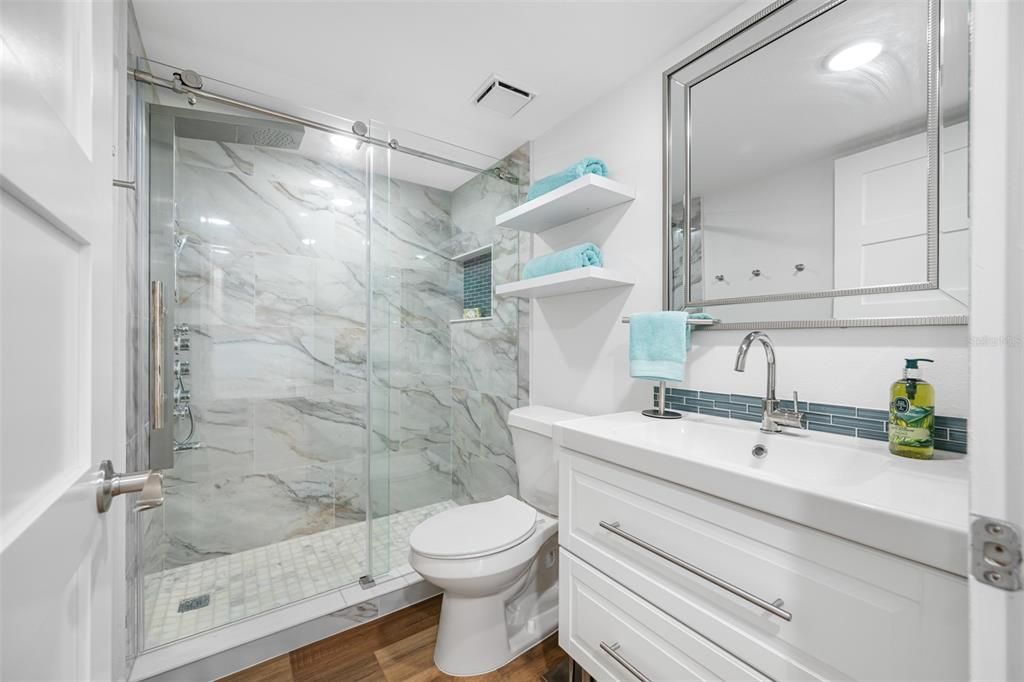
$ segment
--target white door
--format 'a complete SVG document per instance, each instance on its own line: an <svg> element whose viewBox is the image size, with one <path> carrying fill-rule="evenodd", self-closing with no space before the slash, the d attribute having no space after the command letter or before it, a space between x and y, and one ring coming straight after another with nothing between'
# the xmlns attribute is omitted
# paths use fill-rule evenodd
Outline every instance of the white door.
<svg viewBox="0 0 1024 682"><path fill-rule="evenodd" d="M925 134L921 133L865 150L836 160L834 165L835 237L834 246L835 288L843 288L927 281L927 147ZM967 293L969 238L969 220L967 212L968 123L957 123L941 130L942 163L940 178L940 289L881 295L838 297L833 302L835 318L853 318L916 315L967 315Z"/></svg>
<svg viewBox="0 0 1024 682"><path fill-rule="evenodd" d="M1024 110L1024 54L1020 36L1024 34L1024 3L987 0L973 3L973 42L971 66L971 197L972 219L970 357L970 400L969 461L971 482L970 505L972 520L983 517L1009 522L1020 534L1024 529L1024 271ZM973 576L969 579L971 679L977 681L1024 680L1024 590L1006 591Z"/></svg>
<svg viewBox="0 0 1024 682"><path fill-rule="evenodd" d="M110 514L97 513L95 471L100 460L111 459L119 468L124 462L124 384L116 384L118 339L114 299L121 296L125 274L114 270L116 251L112 192L112 188L114 111L114 4L102 1L3 1L0 5L0 343L0 677L4 680L109 680L124 674L124 509L119 499Z"/></svg>

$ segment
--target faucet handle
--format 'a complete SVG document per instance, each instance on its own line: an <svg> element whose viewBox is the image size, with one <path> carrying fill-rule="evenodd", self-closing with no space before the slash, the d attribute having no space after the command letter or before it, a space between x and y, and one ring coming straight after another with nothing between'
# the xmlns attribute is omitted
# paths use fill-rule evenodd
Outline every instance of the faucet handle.
<svg viewBox="0 0 1024 682"><path fill-rule="evenodd" d="M793 393L793 413L796 419L799 428L804 429L808 429L808 423L806 417L799 411L799 400L798 391L794 390Z"/></svg>

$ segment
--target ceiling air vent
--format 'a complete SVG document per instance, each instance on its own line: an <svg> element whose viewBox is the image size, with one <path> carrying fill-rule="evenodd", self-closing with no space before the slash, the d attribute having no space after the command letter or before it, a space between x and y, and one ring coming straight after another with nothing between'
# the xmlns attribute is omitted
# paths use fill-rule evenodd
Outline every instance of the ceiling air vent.
<svg viewBox="0 0 1024 682"><path fill-rule="evenodd" d="M495 111L510 118L517 114L521 109L533 99L533 94L502 79L496 75L491 75L479 90L475 98L476 105Z"/></svg>

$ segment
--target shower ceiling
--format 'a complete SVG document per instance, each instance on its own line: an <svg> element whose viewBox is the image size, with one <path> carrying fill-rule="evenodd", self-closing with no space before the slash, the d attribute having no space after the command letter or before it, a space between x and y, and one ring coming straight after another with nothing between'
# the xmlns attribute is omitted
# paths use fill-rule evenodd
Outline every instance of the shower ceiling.
<svg viewBox="0 0 1024 682"><path fill-rule="evenodd" d="M736 1L638 2L278 2L248 0L186 3L194 11L182 11L182 2L167 0L134 0L143 40L150 58L195 69L200 73L318 109L349 117L373 118L500 157L614 88L633 73L742 4ZM477 108L470 96L490 73L499 73L538 95L514 120Z"/></svg>
<svg viewBox="0 0 1024 682"><path fill-rule="evenodd" d="M179 137L292 150L309 159L347 169L351 172L362 173L365 165L364 152L369 148L352 138L301 127L295 124L274 119L267 114L240 114L237 110L221 103L200 99L194 105L186 106L185 95L164 94L164 103L182 110L175 121L175 134ZM391 152L386 162L383 156L377 156L375 172L423 186L452 191L474 177L476 173L401 153ZM433 152L481 168L490 168L500 160L410 132L392 128L387 133L398 137L402 144ZM518 178L505 170L498 176L515 183ZM213 92L225 87L223 83L211 82L208 89ZM344 121L334 120L326 122L347 129ZM146 66L167 67L150 62ZM382 136L381 130L371 131Z"/></svg>

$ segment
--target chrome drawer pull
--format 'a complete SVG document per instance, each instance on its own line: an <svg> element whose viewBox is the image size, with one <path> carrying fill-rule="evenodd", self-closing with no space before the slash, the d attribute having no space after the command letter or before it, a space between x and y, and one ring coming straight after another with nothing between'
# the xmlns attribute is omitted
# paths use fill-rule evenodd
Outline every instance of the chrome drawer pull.
<svg viewBox="0 0 1024 682"><path fill-rule="evenodd" d="M610 656L620 665L633 675L634 677L642 682L652 682L648 678L622 656L618 651L621 646L617 643L607 644L602 640L599 647Z"/></svg>
<svg viewBox="0 0 1024 682"><path fill-rule="evenodd" d="M609 523L601 520L599 526L633 543L667 561L706 580L719 587L759 607L788 622L792 620L792 613L780 608L784 603L780 598L770 603L704 570L658 548L631 534L621 529L618 522Z"/></svg>

